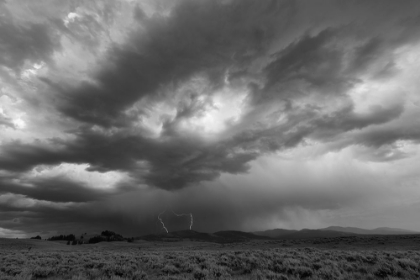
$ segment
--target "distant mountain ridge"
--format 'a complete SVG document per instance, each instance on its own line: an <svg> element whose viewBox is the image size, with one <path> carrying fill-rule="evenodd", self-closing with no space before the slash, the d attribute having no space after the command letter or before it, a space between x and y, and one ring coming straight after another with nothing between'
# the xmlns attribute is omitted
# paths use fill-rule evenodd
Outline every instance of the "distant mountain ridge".
<svg viewBox="0 0 420 280"><path fill-rule="evenodd" d="M299 239L322 238L331 238L351 236L372 235L393 235L420 234L420 232L416 232L402 229L382 227L370 230L353 227L330 226L326 228L318 229L286 230L288 229L275 229L264 231L250 232L234 231L236 230L221 231L210 233L199 232L192 230L187 230L141 236L135 239L140 239L152 241L164 241L171 242L186 240L220 243L245 242L249 240L264 239L268 240L273 239Z"/></svg>
<svg viewBox="0 0 420 280"><path fill-rule="evenodd" d="M263 236L256 235L252 233L245 232L239 231L221 231L213 233L209 233L199 232L192 230L185 230L181 231L177 231L166 233L146 235L134 239L139 239L151 241L177 241L186 240L207 242L222 243L245 242L249 240L260 239L271 239L271 238Z"/></svg>
<svg viewBox="0 0 420 280"><path fill-rule="evenodd" d="M357 234L345 232L334 231L330 230L316 229L289 230L278 229L268 230L266 233L265 231L255 232L253 233L256 235L266 236L275 239L293 239L314 238L331 238L335 237L348 236L357 235Z"/></svg>
<svg viewBox="0 0 420 280"><path fill-rule="evenodd" d="M280 236L285 236L298 232L298 230L277 229L272 229L272 230L261 231L253 232L253 234L258 235L265 236L273 238L282 237Z"/></svg>
<svg viewBox="0 0 420 280"><path fill-rule="evenodd" d="M292 239L297 238L306 238L329 237L351 236L358 235L395 235L416 234L420 234L420 232L417 232L403 229L383 227L378 228L370 230L354 227L350 227L330 226L330 227L319 229L307 229L297 230L275 229L270 230L253 232L256 235L264 236L272 238Z"/></svg>
<svg viewBox="0 0 420 280"><path fill-rule="evenodd" d="M173 232L147 235L135 238L152 241L178 241L185 240L220 243L245 242L249 240L262 239L298 239L321 238L330 238L350 236L371 235L395 235L420 234L420 232L417 232L403 229L383 227L369 230L355 227L350 227L330 226L330 227L319 229L305 229L299 230L275 229L263 231L252 232L234 231L236 230L221 231L210 233L199 232L192 230L175 231Z"/></svg>
<svg viewBox="0 0 420 280"><path fill-rule="evenodd" d="M406 234L417 234L420 232L418 232L402 229L397 228L381 227L369 230L367 229L363 229L355 227L345 227L335 226L331 226L323 229L321 230L325 230L350 233L361 234L372 234L385 235Z"/></svg>

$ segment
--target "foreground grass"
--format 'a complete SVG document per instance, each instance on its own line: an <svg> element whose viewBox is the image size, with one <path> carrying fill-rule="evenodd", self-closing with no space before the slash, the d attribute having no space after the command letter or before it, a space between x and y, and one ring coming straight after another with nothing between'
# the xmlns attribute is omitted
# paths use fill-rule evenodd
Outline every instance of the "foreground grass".
<svg viewBox="0 0 420 280"><path fill-rule="evenodd" d="M112 251L98 251L90 250L74 252L57 251L53 252L13 250L6 250L0 251L0 279L130 279L285 279L420 279L420 251L361 251L321 250L309 248L278 248L280 249L258 250L204 251L154 251L144 252L140 250Z"/></svg>

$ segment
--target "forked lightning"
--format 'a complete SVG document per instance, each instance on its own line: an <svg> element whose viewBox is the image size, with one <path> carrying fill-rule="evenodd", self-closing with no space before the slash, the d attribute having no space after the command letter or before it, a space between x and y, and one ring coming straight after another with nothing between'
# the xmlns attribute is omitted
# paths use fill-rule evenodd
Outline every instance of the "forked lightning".
<svg viewBox="0 0 420 280"><path fill-rule="evenodd" d="M166 209L158 215L158 218L162 225L164 230L166 231L167 234L168 232L167 228L166 228L164 223L160 216L166 212Z"/></svg>
<svg viewBox="0 0 420 280"><path fill-rule="evenodd" d="M192 213L187 213L189 214L181 213L182 214L175 213L171 208L171 211L174 215L179 216L190 216L190 223L189 230L191 230L193 225L193 217ZM169 233L169 232L164 223L161 217L160 216L164 214L167 210L166 208L165 210L161 212L158 216L158 219L162 225L163 229L167 232L165 233Z"/></svg>

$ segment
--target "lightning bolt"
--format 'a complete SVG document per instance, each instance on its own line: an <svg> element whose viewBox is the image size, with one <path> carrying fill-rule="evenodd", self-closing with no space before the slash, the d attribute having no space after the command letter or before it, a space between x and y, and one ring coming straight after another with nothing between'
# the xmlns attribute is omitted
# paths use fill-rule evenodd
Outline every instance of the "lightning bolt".
<svg viewBox="0 0 420 280"><path fill-rule="evenodd" d="M166 231L167 234L168 232L167 228L166 228L164 223L161 217L160 216L165 213L167 209L166 209L158 215L158 218L162 225L164 230Z"/></svg>
<svg viewBox="0 0 420 280"><path fill-rule="evenodd" d="M190 216L190 224L189 228L191 231L193 224L193 217L192 213L185 214L185 213L178 214L176 213L172 210L171 210L174 215L179 216Z"/></svg>
<svg viewBox="0 0 420 280"><path fill-rule="evenodd" d="M190 218L190 223L189 230L191 230L193 225L193 217L192 213L180 213L182 214L175 213L171 208L171 211L174 215L179 216L189 216ZM158 219L162 225L163 229L167 232L165 233L169 233L169 232L164 223L161 217L160 216L164 214L167 210L166 208L165 210L160 213L159 212Z"/></svg>

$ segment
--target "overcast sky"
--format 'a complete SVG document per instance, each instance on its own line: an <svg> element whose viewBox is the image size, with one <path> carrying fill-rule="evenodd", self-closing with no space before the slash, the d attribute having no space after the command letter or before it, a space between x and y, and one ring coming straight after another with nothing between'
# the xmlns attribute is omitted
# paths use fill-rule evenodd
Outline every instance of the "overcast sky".
<svg viewBox="0 0 420 280"><path fill-rule="evenodd" d="M0 0L0 236L19 237L41 234L44 238L59 233L98 232L107 229L129 236L163 231L157 214L170 230L189 229L190 216L176 216L171 212L192 214L194 218L192 229L199 231L323 228L332 225L372 228L384 226L420 230L420 28L420 2L388 0L115 0Z"/></svg>

